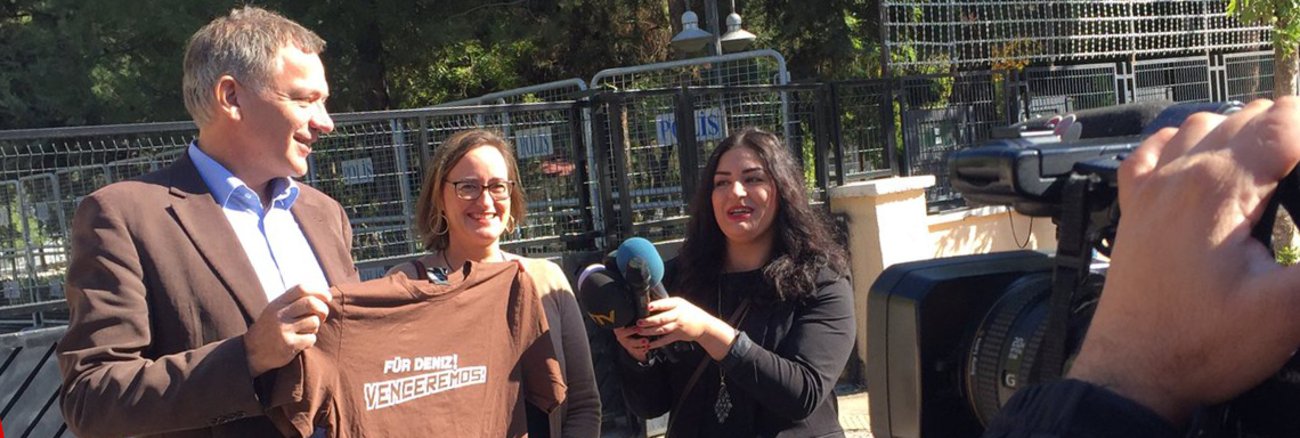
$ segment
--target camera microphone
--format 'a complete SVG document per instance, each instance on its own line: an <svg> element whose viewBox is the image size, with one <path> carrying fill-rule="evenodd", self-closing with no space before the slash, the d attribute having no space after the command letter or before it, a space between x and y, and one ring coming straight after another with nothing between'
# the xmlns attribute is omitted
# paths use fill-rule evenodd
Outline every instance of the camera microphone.
<svg viewBox="0 0 1300 438"><path fill-rule="evenodd" d="M1067 120L1072 114L1073 118L1072 124L1079 127L1076 132L1077 137L1072 139L1061 138L1064 141L1084 139L1144 135L1146 129L1159 119L1162 113L1175 104L1165 99L1155 101L1143 101L1113 106L1083 110L1066 115ZM1069 131L1070 129L1058 125L1057 131Z"/></svg>
<svg viewBox="0 0 1300 438"><path fill-rule="evenodd" d="M608 269L604 264L592 264L583 270L578 279L577 298L587 315L597 327L608 329L630 326L645 313L643 306L638 306L638 302L627 287L626 283L616 270Z"/></svg>
<svg viewBox="0 0 1300 438"><path fill-rule="evenodd" d="M637 320L646 316L646 305L651 301L668 297L662 282L664 267L662 258L652 243L642 237L632 237L623 242L615 252L606 257L605 264L591 264L578 275L577 298L587 314L596 326L609 329L630 326Z"/></svg>

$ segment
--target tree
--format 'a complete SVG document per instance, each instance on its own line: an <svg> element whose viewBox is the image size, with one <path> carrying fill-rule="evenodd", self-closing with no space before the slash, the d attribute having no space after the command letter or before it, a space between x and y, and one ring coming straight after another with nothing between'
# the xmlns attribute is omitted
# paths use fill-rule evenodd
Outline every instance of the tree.
<svg viewBox="0 0 1300 438"><path fill-rule="evenodd" d="M1273 94L1274 98L1296 94L1297 88L1297 72L1300 68L1300 57L1296 50L1300 47L1300 0L1230 0L1227 9L1228 14L1236 16L1246 22L1269 23L1273 28L1274 68L1274 79ZM1291 253L1297 246L1296 226L1292 217L1283 209L1279 209L1277 219L1274 224L1272 239L1276 248L1282 253Z"/></svg>
<svg viewBox="0 0 1300 438"><path fill-rule="evenodd" d="M1227 7L1227 14L1236 16L1246 22L1271 24L1273 28L1273 44L1275 65L1273 95L1277 97L1295 94L1299 57L1296 50L1300 47L1300 1L1294 0L1230 0Z"/></svg>

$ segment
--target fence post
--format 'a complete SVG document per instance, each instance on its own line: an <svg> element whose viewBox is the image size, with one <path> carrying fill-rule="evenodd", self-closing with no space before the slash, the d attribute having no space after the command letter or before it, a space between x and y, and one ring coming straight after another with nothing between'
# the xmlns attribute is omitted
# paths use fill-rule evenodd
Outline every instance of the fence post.
<svg viewBox="0 0 1300 438"><path fill-rule="evenodd" d="M603 228L602 224L596 223L593 218L591 193L587 186L590 177L589 170L590 165L587 153L589 149L586 144L583 116L585 113L584 106L589 105L590 101L582 100L573 103L569 112L571 146L570 156L575 165L573 182L575 193L578 199L582 228L580 242L581 248L571 247L567 244L565 250L592 250L596 248L591 236L599 236Z"/></svg>
<svg viewBox="0 0 1300 438"><path fill-rule="evenodd" d="M688 86L682 86L674 96L677 145L679 154L678 160L683 200L688 203L694 191L698 178L698 164L699 148L696 136L696 128L694 114L694 96Z"/></svg>
<svg viewBox="0 0 1300 438"><path fill-rule="evenodd" d="M845 155L844 139L842 128L842 119L841 115L843 110L840 104L838 89L834 83L827 83L825 86L829 108L829 116L828 125L830 130L829 134L832 141L831 145L834 149L834 155L835 159L833 164L836 176L835 185L840 186L845 185L845 179L844 162L848 159ZM829 203L829 187L827 187L827 200Z"/></svg>
<svg viewBox="0 0 1300 438"><path fill-rule="evenodd" d="M601 238L606 246L598 249L603 250L612 245L613 239L618 226L614 221L613 197L611 183L616 180L609 170L610 158L610 151L615 148L609 126L611 122L611 109L621 105L621 98L618 94L610 92L593 96L595 106L591 112L592 116L593 143L592 143L594 174L597 178L596 187L599 195L598 199L599 203L597 207L601 213L602 231Z"/></svg>
<svg viewBox="0 0 1300 438"><path fill-rule="evenodd" d="M878 112L882 120L880 121L885 139L887 162L893 176L904 176L898 154L897 127L896 123L900 118L898 113L901 109L901 102L896 94L896 85L902 83L896 79L887 78L882 80L884 91L885 102L887 109Z"/></svg>
<svg viewBox="0 0 1300 438"><path fill-rule="evenodd" d="M392 145L394 149L395 169L399 183L399 195L402 208L403 222L409 237L407 241L413 243L418 241L414 235L413 221L414 215L411 188L411 181L412 173L418 172L422 167L411 168L407 149L408 145L405 133L405 127L401 120L395 118L390 120L390 127L392 131ZM419 248L408 247L406 251L414 251Z"/></svg>
<svg viewBox="0 0 1300 438"><path fill-rule="evenodd" d="M634 233L633 228L634 222L633 218L632 195L629 182L630 176L628 162L629 146L627 142L627 118L626 103L622 95L618 95L618 98L610 105L610 129L611 149L615 173L613 178L618 189L619 219L616 241L620 241Z"/></svg>
<svg viewBox="0 0 1300 438"><path fill-rule="evenodd" d="M37 269L33 252L33 240L29 222L27 193L22 179L18 179L17 194L21 213L19 218L21 225L24 247L24 257L27 269L28 278L33 284L35 281ZM22 287L22 281L17 281L20 276L14 275L15 281L20 289L20 295ZM34 292L30 298L32 302L36 302Z"/></svg>
<svg viewBox="0 0 1300 438"><path fill-rule="evenodd" d="M813 90L815 96L814 123L814 172L817 187L821 190L822 202L829 202L829 191L830 187L829 174L829 161L828 156L831 142L830 129L831 124L827 119L833 116L830 100L832 95L829 85L823 84ZM842 181L842 166L836 171ZM842 162L844 157L840 157L838 161Z"/></svg>

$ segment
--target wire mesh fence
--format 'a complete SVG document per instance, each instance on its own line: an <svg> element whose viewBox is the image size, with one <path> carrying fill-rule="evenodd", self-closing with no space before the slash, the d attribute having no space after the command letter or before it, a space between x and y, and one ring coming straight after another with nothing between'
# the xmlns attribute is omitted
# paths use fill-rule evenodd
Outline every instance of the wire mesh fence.
<svg viewBox="0 0 1300 438"><path fill-rule="evenodd" d="M1131 85L1132 101L1164 100L1182 103L1199 102L1209 102L1213 99L1210 75L1210 58L1203 56L1182 58L1141 60L1133 62L1133 79Z"/></svg>
<svg viewBox="0 0 1300 438"><path fill-rule="evenodd" d="M789 80L784 57L772 50L758 50L746 52L644 65L603 70L594 75L589 86L593 90L623 91L660 89L687 86L733 86L786 84Z"/></svg>
<svg viewBox="0 0 1300 438"><path fill-rule="evenodd" d="M1219 62L1223 65L1226 99L1247 102L1254 99L1272 97L1274 88L1274 54L1270 52L1253 52L1249 53L1225 54Z"/></svg>
<svg viewBox="0 0 1300 438"><path fill-rule="evenodd" d="M75 208L82 198L106 184L127 179L158 168L172 161L182 146L188 143L196 131L191 123L163 123L125 126L56 129L0 132L0 217L5 218L0 223L0 305L16 305L63 299L63 275L66 270L70 248L70 226Z"/></svg>
<svg viewBox="0 0 1300 438"><path fill-rule="evenodd" d="M426 159L452 134L471 127L497 130L516 147L521 187L528 195L528 221L502 238L508 250L536 257L554 257L574 251L604 250L631 234L662 241L682 238L688 214L687 205L709 154L726 135L751 125L781 134L803 164L812 200L823 200L826 188L853 181L892 175L934 174L939 182L926 193L932 213L964 206L947 181L946 158L950 152L978 145L989 137L989 129L1039 114L1068 112L1156 97L1185 102L1251 98L1269 95L1272 55L1266 51L1196 57L1024 68L1019 71L981 71L819 84L699 86L642 91L600 91L578 101L438 108L336 115L336 130L316 145L305 180L342 203L354 227L354 256L366 279L380 275L390 266L424 251L412 227ZM168 166L197 134L190 122L26 131L0 132L0 257L0 306L61 299L71 220L78 202L98 187Z"/></svg>
<svg viewBox="0 0 1300 438"><path fill-rule="evenodd" d="M899 74L933 72L937 68L995 67L1009 62L1058 63L1122 57L1165 57L1204 52L1256 50L1267 48L1272 39L1268 25L1247 24L1225 14L1228 0L1063 0L1051 2L1028 0L886 0L881 3L882 34L891 70Z"/></svg>
<svg viewBox="0 0 1300 438"><path fill-rule="evenodd" d="M1113 63L1107 64L1093 64L1033 67L1026 68L1016 76L1018 92L1029 98L1019 103L1027 110L1018 116L1021 120L1041 114L1061 114L1118 104L1121 100L1118 79L1117 65Z"/></svg>
<svg viewBox="0 0 1300 438"><path fill-rule="evenodd" d="M832 140L838 147L830 149L832 154L828 164L828 177L838 184L892 175L895 161L895 111L891 82L883 80L832 83L830 98L835 106L831 116L838 119L833 126Z"/></svg>
<svg viewBox="0 0 1300 438"><path fill-rule="evenodd" d="M488 129L505 137L515 148L520 177L519 187L528 197L527 219L502 239L507 249L531 256L555 256L565 250L571 236L580 240L589 230L589 208L575 152L584 150L579 108L572 102L505 105L458 108L442 108L396 113L375 113L338 116L336 133L328 137L324 148L314 158L308 181L340 201L352 220L354 232L354 257L364 270L363 277L376 277L397 261L423 252L419 237L414 232L415 215L415 202L419 198L425 160L451 135L467 129Z"/></svg>
<svg viewBox="0 0 1300 438"><path fill-rule="evenodd" d="M699 173L720 141L729 135L747 127L754 127L780 134L795 155L804 165L807 188L814 199L820 200L828 186L830 123L824 119L832 111L824 107L830 101L822 98L827 86L762 86L706 87L602 94L597 105L594 131L598 133L603 186L610 188L602 193L609 217L606 226L615 240L634 235L660 240L680 239L684 234L690 199L699 185L706 182Z"/></svg>
<svg viewBox="0 0 1300 438"><path fill-rule="evenodd" d="M486 94L482 96L441 103L435 107L448 107L505 104L551 102L573 100L580 98L582 93L588 89L587 83L580 79L573 78Z"/></svg>
<svg viewBox="0 0 1300 438"><path fill-rule="evenodd" d="M949 75L912 76L898 82L901 107L901 123L904 148L902 171L907 175L932 174L936 179L936 184L926 190L927 202L931 212L962 206L960 195L953 190L948 180L947 157L952 152L971 147L989 138L989 130L995 126L1009 124L1015 112L1007 109L1016 105L1007 89L1007 72L975 71Z"/></svg>

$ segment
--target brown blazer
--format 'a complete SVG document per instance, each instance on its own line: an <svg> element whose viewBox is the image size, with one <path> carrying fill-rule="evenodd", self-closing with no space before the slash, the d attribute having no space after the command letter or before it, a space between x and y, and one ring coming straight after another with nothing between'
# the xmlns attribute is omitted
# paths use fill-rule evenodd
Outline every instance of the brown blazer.
<svg viewBox="0 0 1300 438"><path fill-rule="evenodd" d="M73 220L71 261L65 286L71 314L69 328L56 350L63 376L62 407L69 430L82 437L146 435L232 437L280 436L265 416L248 369L242 336L268 302L256 275L220 206L216 203L186 153L168 168L100 189L81 201ZM339 203L313 188L300 184L300 195L291 209L331 285L359 281L351 255L351 227Z"/></svg>

